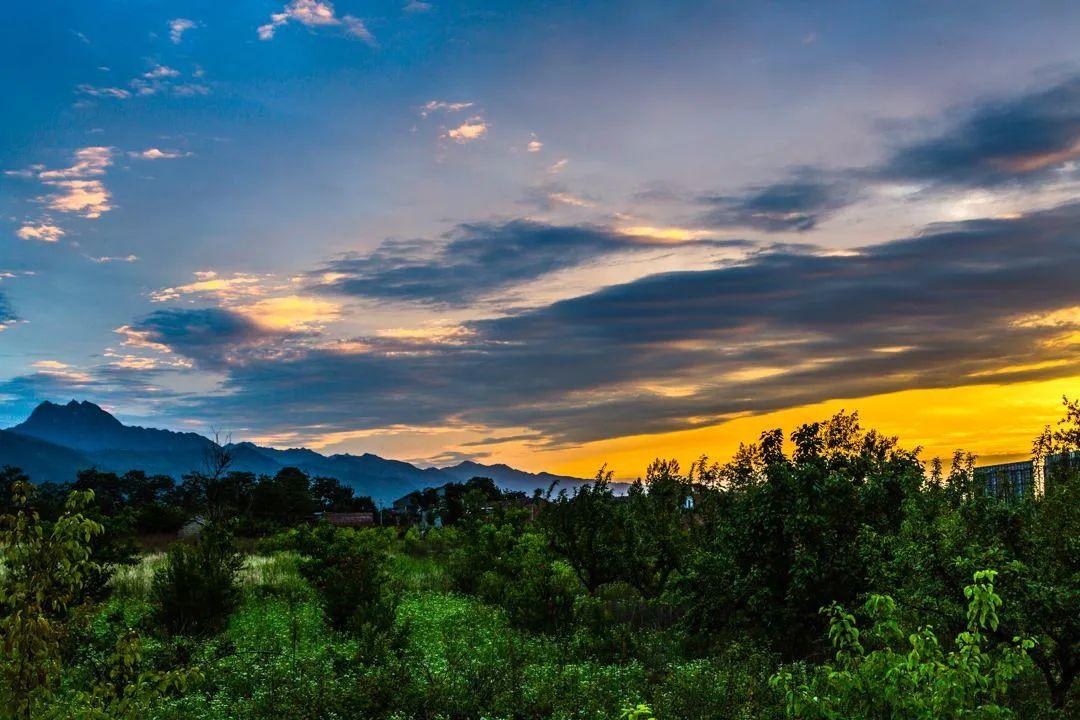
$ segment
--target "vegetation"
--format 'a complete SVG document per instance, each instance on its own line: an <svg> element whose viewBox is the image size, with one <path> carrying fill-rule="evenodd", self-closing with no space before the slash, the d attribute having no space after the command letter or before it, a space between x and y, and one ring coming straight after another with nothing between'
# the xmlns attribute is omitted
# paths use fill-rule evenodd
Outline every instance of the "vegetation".
<svg viewBox="0 0 1080 720"><path fill-rule="evenodd" d="M1045 493L988 493L961 453L947 470L843 414L784 433L769 430L727 464L655 462L624 497L613 493L607 470L580 491L532 498L502 492L482 478L414 497L419 525L340 529L314 519L318 511L369 507L338 484L290 469L264 479L228 472L225 462L178 485L141 474L82 473L71 486L32 487L16 469L3 470L0 696L6 716L21 718L281 718L646 720L1023 718L1054 720L1080 716L1075 679L1080 663L1080 466L1080 406L1066 402L1064 421L1038 438L1034 451L1045 470ZM156 553L138 552L136 542L172 532L198 516L198 535Z"/></svg>

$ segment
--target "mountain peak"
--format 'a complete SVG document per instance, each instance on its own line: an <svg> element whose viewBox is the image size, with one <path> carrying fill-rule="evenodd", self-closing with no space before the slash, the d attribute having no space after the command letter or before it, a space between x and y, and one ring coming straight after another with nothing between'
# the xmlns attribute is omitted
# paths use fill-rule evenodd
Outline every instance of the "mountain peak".
<svg viewBox="0 0 1080 720"><path fill-rule="evenodd" d="M37 428L70 429L90 430L113 429L123 426L120 421L99 406L89 401L78 401L73 399L65 405L45 401L39 404L25 421L17 427L24 432Z"/></svg>
<svg viewBox="0 0 1080 720"><path fill-rule="evenodd" d="M12 432L83 451L118 450L155 451L168 449L178 444L202 448L208 441L204 437L161 430L126 426L104 409L92 402L72 400L64 405L46 401L37 406L25 421L11 428Z"/></svg>

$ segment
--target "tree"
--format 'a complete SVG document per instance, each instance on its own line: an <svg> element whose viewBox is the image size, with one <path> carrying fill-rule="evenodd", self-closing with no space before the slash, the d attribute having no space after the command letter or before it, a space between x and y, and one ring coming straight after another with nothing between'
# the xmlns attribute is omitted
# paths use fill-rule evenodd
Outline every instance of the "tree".
<svg viewBox="0 0 1080 720"><path fill-rule="evenodd" d="M1005 717L1010 714L1001 704L1010 685L1028 666L1033 640L1016 637L1009 643L990 648L986 631L997 631L1002 602L994 588L995 571L976 571L972 584L964 590L968 603L966 630L956 637L956 649L947 651L930 627L924 627L908 636L908 648L901 647L902 634L895 618L896 605L889 596L871 595L863 610L874 621L867 633L860 632L854 616L835 603L821 610L829 619L829 638L835 651L835 660L812 672L807 682L797 682L792 671L779 672L770 683L785 693L787 716L801 720L838 720L850 718L894 718L908 720L950 720ZM870 651L865 646L871 644L878 646Z"/></svg>
<svg viewBox="0 0 1080 720"><path fill-rule="evenodd" d="M101 525L85 516L83 511L94 501L91 491L74 491L69 496L63 513L49 529L44 526L36 510L31 509L34 487L20 479L10 489L15 512L0 517L0 564L4 569L4 582L0 584L0 632L3 652L2 671L4 686L3 705L12 716L28 718L37 697L55 685L60 674L60 645L64 630L64 620L70 605L77 597L88 575L95 568L91 558L91 539L102 532Z"/></svg>
<svg viewBox="0 0 1080 720"><path fill-rule="evenodd" d="M567 559L584 586L592 593L601 585L625 578L624 557L626 527L625 516L616 505L610 486L612 472L605 468L599 470L593 483L581 486L571 497L563 491L544 511L540 518L553 550Z"/></svg>
<svg viewBox="0 0 1080 720"><path fill-rule="evenodd" d="M197 635L211 632L219 628L238 603L240 595L239 574L243 559L236 550L231 533L218 523L211 523L204 527L196 545L177 543L170 548L163 566L156 571L152 581L151 594L158 623L169 633Z"/></svg>
<svg viewBox="0 0 1080 720"><path fill-rule="evenodd" d="M916 609L920 616L954 632L960 631L965 624L963 607L953 600L975 569L993 565L999 569L997 585L1011 602L1000 614L1000 625L994 633L1000 641L1015 636L1032 637L1037 643L1029 655L1043 679L1051 706L1065 709L1080 668L1080 491L1080 469L1072 459L1080 447L1080 406L1066 399L1064 417L1055 429L1047 428L1035 443L1036 462L1042 457L1059 459L1049 465L1044 494L1012 498L990 496L979 488L968 458L958 453L948 477L940 486L930 482L926 490L906 503L904 522L895 537L882 537L886 551L879 564L877 586L894 594L905 607Z"/></svg>

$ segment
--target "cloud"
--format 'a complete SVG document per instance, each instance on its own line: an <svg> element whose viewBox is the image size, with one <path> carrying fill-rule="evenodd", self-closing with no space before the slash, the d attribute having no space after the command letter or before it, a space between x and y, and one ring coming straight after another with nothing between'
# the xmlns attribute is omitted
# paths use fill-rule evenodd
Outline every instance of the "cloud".
<svg viewBox="0 0 1080 720"><path fill-rule="evenodd" d="M447 113L456 112L473 107L474 102L451 102L436 100L432 100L421 106L419 113L421 117L427 117L431 114L437 112L442 112Z"/></svg>
<svg viewBox="0 0 1080 720"><path fill-rule="evenodd" d="M125 256L96 256L86 255L85 257L95 263L101 264L118 263L133 263L139 260L138 255L130 254Z"/></svg>
<svg viewBox="0 0 1080 720"><path fill-rule="evenodd" d="M539 140L535 134L532 134L531 139L527 145L527 151L531 153L536 153L540 152L543 147L543 143Z"/></svg>
<svg viewBox="0 0 1080 720"><path fill-rule="evenodd" d="M569 159L563 158L554 163L548 168L547 172L550 174L556 174L560 173L564 169L565 169L569 162Z"/></svg>
<svg viewBox="0 0 1080 720"><path fill-rule="evenodd" d="M278 13L272 14L270 22L257 28L258 37L265 42L274 38L277 29L292 21L310 28L327 27L341 28L346 35L374 44L375 39L362 20L350 15L337 16L332 3L315 0L292 0Z"/></svg>
<svg viewBox="0 0 1080 720"><path fill-rule="evenodd" d="M143 77L150 80L157 80L167 78L174 78L180 76L180 72L173 68L155 63L147 72L143 73Z"/></svg>
<svg viewBox="0 0 1080 720"><path fill-rule="evenodd" d="M62 212L78 214L85 218L92 219L99 218L103 213L112 209L110 193L99 180L66 180L46 183L59 191L46 195L42 199L49 208Z"/></svg>
<svg viewBox="0 0 1080 720"><path fill-rule="evenodd" d="M155 147L152 147L140 152L132 152L128 154L134 157L147 160L176 159L188 156L191 153L169 150L162 150Z"/></svg>
<svg viewBox="0 0 1080 720"><path fill-rule="evenodd" d="M175 44L180 44L185 31L196 28L196 23L190 19L182 18L176 18L169 21L169 34L171 42Z"/></svg>
<svg viewBox="0 0 1080 720"><path fill-rule="evenodd" d="M7 171L7 175L36 178L54 191L37 199L48 207L61 212L80 214L88 218L96 218L111 208L109 192L98 178L112 165L113 149L109 147L93 146L79 149L74 153L73 164L68 167L48 170L41 165L35 165L22 171ZM57 239L64 232L49 223L42 223L37 226L26 225L17 232L17 236L27 239L36 239L49 241Z"/></svg>
<svg viewBox="0 0 1080 720"><path fill-rule="evenodd" d="M116 330L138 347L164 348L196 361L205 367L217 367L225 365L240 352L271 340L277 333L269 330L242 314L221 308L202 308L198 309L171 309L156 311L130 325Z"/></svg>
<svg viewBox="0 0 1080 720"><path fill-rule="evenodd" d="M16 236L24 240L34 240L51 243L56 242L65 235L64 230L47 222L41 222L37 225L27 224L22 226L16 232Z"/></svg>
<svg viewBox="0 0 1080 720"><path fill-rule="evenodd" d="M74 154L74 164L66 168L54 170L42 170L36 176L42 180L52 180L80 178L103 175L112 163L113 149L109 147L94 146L79 149Z"/></svg>
<svg viewBox="0 0 1080 720"><path fill-rule="evenodd" d="M641 236L633 236L599 226L559 226L527 220L515 220L501 223L472 223L460 225L439 243L424 240L388 241L371 253L346 255L329 263L312 275L313 284L322 290L385 301L407 301L438 305L461 306L543 276L602 256L620 252L634 252L664 242ZM709 243L728 246L741 243Z"/></svg>
<svg viewBox="0 0 1080 720"><path fill-rule="evenodd" d="M90 84L83 83L76 86L76 91L82 94L97 98L106 98L126 100L132 96L131 92L123 88L95 86Z"/></svg>
<svg viewBox="0 0 1080 720"><path fill-rule="evenodd" d="M816 228L825 219L859 199L864 193L856 190L910 185L922 190L997 190L1002 188L1048 186L1080 178L1080 74L1041 89L1013 97L973 103L931 123L938 129L920 138L895 144L882 162L868 167L839 169L804 167L795 169L788 178L774 183L751 186L732 193L712 193L697 198L697 202L708 207L698 220L712 227L744 227L769 232L802 232Z"/></svg>
<svg viewBox="0 0 1080 720"><path fill-rule="evenodd" d="M409 0L405 5L403 9L406 13L422 13L427 12L433 9L433 4L419 0Z"/></svg>
<svg viewBox="0 0 1080 720"><path fill-rule="evenodd" d="M718 228L739 227L751 228L767 232L804 231L811 230L824 218L853 201L854 193L846 183L816 180L805 177L768 185L753 186L736 195L714 195L699 197L698 202L710 208L698 218L706 226Z"/></svg>
<svg viewBox="0 0 1080 720"><path fill-rule="evenodd" d="M194 272L195 279L193 282L173 287L167 287L150 293L151 301L156 302L164 302L178 299L184 296L210 297L222 301L231 301L240 298L263 295L266 291L264 284L266 280L265 276L243 273L234 273L230 275L222 275L215 271L207 270Z"/></svg>
<svg viewBox="0 0 1080 720"><path fill-rule="evenodd" d="M489 126L480 116L475 116L465 121L460 125L447 131L444 136L449 138L460 144L464 144L470 142L483 138L487 133Z"/></svg>
<svg viewBox="0 0 1080 720"><path fill-rule="evenodd" d="M870 173L885 181L913 181L967 187L993 187L1005 184L1027 184L1053 180L1056 173L1080 158L1080 76L1074 76L1049 87L1008 99L987 101L959 113L961 117L941 133L897 148L881 167Z"/></svg>
<svg viewBox="0 0 1080 720"><path fill-rule="evenodd" d="M980 220L930 227L922 234L837 255L812 246L776 245L734 264L702 270L659 274L507 316L471 321L451 336L352 338L346 348L317 343L275 356L242 351L262 329L247 323L190 343L186 333L162 332L155 339L227 373L226 393L206 400L202 412L258 427L273 425L267 417L287 417L294 426L318 424L328 432L400 424L431 426L453 424L540 433L549 444L573 444L604 438L705 426L739 415L893 391L1062 377L1080 372L1080 315L1080 289L1074 271L1080 264L1080 203L1017 218ZM420 275L418 289L408 263L403 277L381 266L371 275L380 294L409 296L466 292L448 284L457 273L481 287L486 278L471 276L468 262L443 276ZM490 251L500 244L483 240L486 230L464 239ZM367 293L362 273L352 276L357 294ZM557 234L547 245L566 249ZM508 244L506 255L514 256L520 246ZM611 239L596 236L591 243L605 245Z"/></svg>

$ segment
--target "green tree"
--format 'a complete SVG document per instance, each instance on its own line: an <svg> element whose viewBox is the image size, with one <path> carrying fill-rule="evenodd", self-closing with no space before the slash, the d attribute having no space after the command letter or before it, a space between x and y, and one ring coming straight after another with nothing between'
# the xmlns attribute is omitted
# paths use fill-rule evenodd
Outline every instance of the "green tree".
<svg viewBox="0 0 1080 720"><path fill-rule="evenodd" d="M85 516L84 511L93 501L93 492L77 491L70 493L62 515L48 528L30 504L35 489L27 482L17 480L10 489L14 512L0 517L0 564L3 574L0 591L2 649L3 705L12 716L28 718L38 697L53 688L59 679L61 641L64 635L66 615L94 566L91 557L91 540L102 532L101 525Z"/></svg>
<svg viewBox="0 0 1080 720"><path fill-rule="evenodd" d="M217 630L239 602L240 593L239 574L243 561L236 549L231 533L217 522L204 527L197 544L176 543L169 551L164 564L154 575L151 588L151 595L157 621L168 633L199 635Z"/></svg>
<svg viewBox="0 0 1080 720"><path fill-rule="evenodd" d="M835 650L835 660L812 672L806 682L798 682L791 671L779 672L770 682L785 694L788 717L800 720L844 720L856 718L885 718L900 720L940 720L1008 717L1011 713L1001 704L1011 683L1029 666L1028 652L1034 645L1033 640L1019 638L993 648L987 633L997 631L1002 600L994 591L995 571L976 571L973 583L964 590L968 602L966 630L956 637L955 648L947 651L930 627L924 627L908 636L907 648L901 645L902 634L895 618L896 605L889 596L871 595L863 609L873 622L867 633L860 632L854 616L835 603L821 611L829 617L829 638Z"/></svg>

